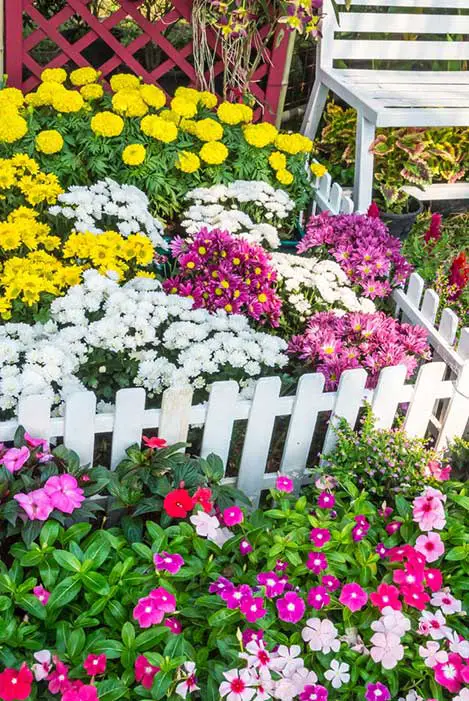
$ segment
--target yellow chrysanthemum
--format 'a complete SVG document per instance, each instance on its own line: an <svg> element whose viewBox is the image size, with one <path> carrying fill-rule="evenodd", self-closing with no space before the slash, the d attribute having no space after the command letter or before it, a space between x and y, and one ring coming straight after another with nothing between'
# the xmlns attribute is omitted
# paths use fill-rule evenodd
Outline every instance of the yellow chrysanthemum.
<svg viewBox="0 0 469 701"><path fill-rule="evenodd" d="M175 164L176 168L186 173L192 173L196 171L200 168L200 161L199 157L195 154L187 151L183 151L178 154L177 160Z"/></svg>
<svg viewBox="0 0 469 701"><path fill-rule="evenodd" d="M16 181L16 171L14 167L10 161L6 159L0 159L0 189L8 189L12 187Z"/></svg>
<svg viewBox="0 0 469 701"><path fill-rule="evenodd" d="M4 110L2 113L2 117L0 121L0 142L7 143L12 143L24 137L28 131L28 126L26 120L22 117L15 110Z"/></svg>
<svg viewBox="0 0 469 701"><path fill-rule="evenodd" d="M124 150L122 154L122 159L125 164L131 166L136 166L140 165L144 162L146 155L146 151L145 147L141 144L129 144Z"/></svg>
<svg viewBox="0 0 469 701"><path fill-rule="evenodd" d="M278 151L274 151L269 157L269 163L273 170L278 171L286 168L286 156L282 153Z"/></svg>
<svg viewBox="0 0 469 701"><path fill-rule="evenodd" d="M22 93L19 89L15 88L5 88L0 90L0 107L1 109L10 107L15 108L21 107L24 103L24 97Z"/></svg>
<svg viewBox="0 0 469 701"><path fill-rule="evenodd" d="M113 137L118 136L121 134L124 127L124 121L120 116L108 111L102 111L104 112L99 112L92 117L90 124L92 130L96 135L106 137Z"/></svg>
<svg viewBox="0 0 469 701"><path fill-rule="evenodd" d="M294 178L293 174L289 171L286 169L279 169L276 174L276 178L281 184L285 185L289 185L293 182Z"/></svg>
<svg viewBox="0 0 469 701"><path fill-rule="evenodd" d="M196 122L195 134L201 141L212 142L222 140L224 132L222 125L210 117Z"/></svg>
<svg viewBox="0 0 469 701"><path fill-rule="evenodd" d="M43 82L49 82L60 83L60 84L65 82L67 78L67 72L62 68L45 68L42 72L40 77Z"/></svg>
<svg viewBox="0 0 469 701"><path fill-rule="evenodd" d="M96 83L90 83L92 84L87 84L80 88L80 93L86 101L91 101L99 99L103 97L104 92L103 88L100 84Z"/></svg>
<svg viewBox="0 0 469 701"><path fill-rule="evenodd" d="M65 91L60 91L53 96L52 105L57 112L67 113L73 113L78 111L83 108L84 104L83 98L79 92L72 90L63 90Z"/></svg>
<svg viewBox="0 0 469 701"><path fill-rule="evenodd" d="M321 177L327 173L327 168L323 165L319 163L312 163L310 166L311 173L317 177Z"/></svg>
<svg viewBox="0 0 469 701"><path fill-rule="evenodd" d="M57 153L62 150L64 144L64 140L61 134L56 130L45 130L38 133L35 140L36 149L41 152L48 155Z"/></svg>
<svg viewBox="0 0 469 701"><path fill-rule="evenodd" d="M258 148L262 148L274 142L275 139L278 133L274 125L265 122L257 124L250 124L244 128L244 138L249 144Z"/></svg>
<svg viewBox="0 0 469 701"><path fill-rule="evenodd" d="M213 142L209 142L204 144L201 149L199 153L200 158L206 163L210 165L219 165L225 161L227 157L229 152L226 146L220 142L217 141Z"/></svg>
<svg viewBox="0 0 469 701"><path fill-rule="evenodd" d="M222 102L217 109L217 115L222 122L232 125L236 125L244 121L244 113L239 104L235 104L226 102Z"/></svg>
<svg viewBox="0 0 469 701"><path fill-rule="evenodd" d="M158 110L165 106L166 102L166 97L164 93L161 89L154 85L149 84L145 84L140 87L140 94L145 103L151 107Z"/></svg>
<svg viewBox="0 0 469 701"><path fill-rule="evenodd" d="M99 72L92 67L89 66L76 69L70 73L70 80L73 85L78 86L84 86L90 84L95 83L99 76Z"/></svg>
<svg viewBox="0 0 469 701"><path fill-rule="evenodd" d="M115 93L121 90L138 89L140 86L140 79L136 76L132 74L117 74L112 77L110 81L111 88Z"/></svg>
<svg viewBox="0 0 469 701"><path fill-rule="evenodd" d="M208 91L202 91L199 95L199 104L201 104L205 107L209 109L214 108L217 104L218 100L216 95Z"/></svg>
<svg viewBox="0 0 469 701"><path fill-rule="evenodd" d="M164 143L169 143L177 139L178 132L177 126L173 122L163 119L157 115L147 115L141 120L140 127L143 133Z"/></svg>
<svg viewBox="0 0 469 701"><path fill-rule="evenodd" d="M293 155L300 153L310 153L312 149L312 141L307 137L297 133L291 134L279 134L275 140L275 144L280 150Z"/></svg>
<svg viewBox="0 0 469 701"><path fill-rule="evenodd" d="M112 100L113 109L119 114L131 117L143 117L148 111L148 107L142 98L138 89L123 89L113 95Z"/></svg>
<svg viewBox="0 0 469 701"><path fill-rule="evenodd" d="M197 111L197 105L193 102L189 101L182 97L174 97L171 101L171 110L181 117L187 118L191 118L196 115Z"/></svg>

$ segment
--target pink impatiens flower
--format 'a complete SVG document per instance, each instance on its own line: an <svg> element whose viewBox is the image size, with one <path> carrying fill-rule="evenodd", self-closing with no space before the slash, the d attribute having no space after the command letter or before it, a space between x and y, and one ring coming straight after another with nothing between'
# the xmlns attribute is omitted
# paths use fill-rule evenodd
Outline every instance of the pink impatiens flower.
<svg viewBox="0 0 469 701"><path fill-rule="evenodd" d="M64 513L71 514L76 509L80 507L85 498L83 490L79 487L76 478L69 474L51 477L45 482L44 490L49 497L53 507Z"/></svg>
<svg viewBox="0 0 469 701"><path fill-rule="evenodd" d="M233 506L226 508L223 512L223 519L226 526L231 527L242 523L244 519L244 515L242 510L237 506Z"/></svg>
<svg viewBox="0 0 469 701"><path fill-rule="evenodd" d="M160 671L160 668L151 664L144 655L139 655L135 661L134 670L136 681L141 683L142 686L147 689L151 689L155 675Z"/></svg>
<svg viewBox="0 0 469 701"><path fill-rule="evenodd" d="M452 596L448 588L433 594L432 598L430 603L434 606L441 608L443 613L449 615L456 613L460 613L462 609L461 601Z"/></svg>
<svg viewBox="0 0 469 701"><path fill-rule="evenodd" d="M164 622L165 626L170 629L173 634L178 635L182 632L182 626L179 620L175 618L169 618L168 616Z"/></svg>
<svg viewBox="0 0 469 701"><path fill-rule="evenodd" d="M322 491L318 498L317 502L319 507L325 509L332 509L335 504L335 496L331 493L327 491Z"/></svg>
<svg viewBox="0 0 469 701"><path fill-rule="evenodd" d="M11 448L4 453L4 454L0 459L0 464L3 464L6 469L12 474L15 472L20 470L30 457L30 451L26 445L20 448Z"/></svg>
<svg viewBox="0 0 469 701"><path fill-rule="evenodd" d="M307 642L312 651L321 651L324 655L332 651L337 652L340 647L340 642L337 636L338 630L331 621L327 619L311 618L306 621L306 625L301 634L304 641Z"/></svg>
<svg viewBox="0 0 469 701"><path fill-rule="evenodd" d="M424 574L426 585L432 592L439 591L441 588L443 581L443 579L441 571L437 569L433 569L429 568L429 569L424 570Z"/></svg>
<svg viewBox="0 0 469 701"><path fill-rule="evenodd" d="M285 475L279 475L276 480L275 487L277 490L285 493L289 493L293 492L294 488L294 484L293 480L289 477Z"/></svg>
<svg viewBox="0 0 469 701"><path fill-rule="evenodd" d="M36 661L32 666L32 670L36 681L41 681L47 678L50 672L51 668L51 652L48 650L41 650L33 654L33 656Z"/></svg>
<svg viewBox="0 0 469 701"><path fill-rule="evenodd" d="M434 668L436 664L440 663L444 663L448 661L448 653L445 651L440 649L439 643L435 641L428 641L425 646L419 646L419 654L424 660L425 665L430 668Z"/></svg>
<svg viewBox="0 0 469 701"><path fill-rule="evenodd" d="M33 593L40 602L44 605L46 605L50 597L50 592L45 589L41 584L33 588Z"/></svg>
<svg viewBox="0 0 469 701"><path fill-rule="evenodd" d="M89 654L82 665L89 676L93 676L105 673L107 661L105 653L96 655L94 654Z"/></svg>
<svg viewBox="0 0 469 701"><path fill-rule="evenodd" d="M339 599L339 601L353 612L358 611L366 605L368 598L367 594L358 583L353 582L345 585L342 589Z"/></svg>
<svg viewBox="0 0 469 701"><path fill-rule="evenodd" d="M322 584L328 591L333 592L338 589L341 585L339 579L332 575L323 575L321 582Z"/></svg>
<svg viewBox="0 0 469 701"><path fill-rule="evenodd" d="M417 538L415 546L416 550L424 555L427 562L433 562L439 559L440 556L444 554L445 550L444 544L439 534L430 531L427 535L422 535Z"/></svg>
<svg viewBox="0 0 469 701"><path fill-rule="evenodd" d="M432 612L428 611L423 611L419 622L427 629L426 623L428 626L428 633L433 640L442 640L446 638L450 631L450 629L446 624L446 620L441 611Z"/></svg>
<svg viewBox="0 0 469 701"><path fill-rule="evenodd" d="M312 571L313 573L318 574L324 570L328 568L328 562L326 556L322 553L310 552L307 559L306 563L306 567Z"/></svg>
<svg viewBox="0 0 469 701"><path fill-rule="evenodd" d="M184 564L184 560L182 556L178 554L171 554L165 551L155 554L153 558L154 563L156 571L166 571L172 574L176 574L181 568Z"/></svg>
<svg viewBox="0 0 469 701"><path fill-rule="evenodd" d="M400 642L400 637L394 633L388 633L376 632L371 638L371 642L373 646L370 651L370 655L375 663L380 662L384 669L393 669L404 656L404 649Z"/></svg>
<svg viewBox="0 0 469 701"><path fill-rule="evenodd" d="M184 663L183 668L183 672L186 678L176 686L175 693L185 699L188 693L198 690L197 681L195 674L196 667L194 662L189 661Z"/></svg>
<svg viewBox="0 0 469 701"><path fill-rule="evenodd" d="M440 499L426 491L424 494L414 499L413 506L413 519L419 526L420 530L424 531L441 530L445 527L446 523L445 511L442 503Z"/></svg>
<svg viewBox="0 0 469 701"><path fill-rule="evenodd" d="M317 528L313 528L310 533L310 540L314 543L315 547L320 548L326 544L330 539L331 535L328 529Z"/></svg>
<svg viewBox="0 0 469 701"><path fill-rule="evenodd" d="M264 607L264 599L261 597L253 597L249 595L244 597L241 601L240 608L241 612L245 615L247 621L251 623L266 615L267 611Z"/></svg>
<svg viewBox="0 0 469 701"><path fill-rule="evenodd" d="M366 701L388 701L391 699L391 695L387 687L378 681L377 683L367 683L366 688L365 697Z"/></svg>
<svg viewBox="0 0 469 701"><path fill-rule="evenodd" d="M141 628L147 628L155 624L161 623L164 617L164 612L158 605L157 601L149 596L139 599L139 600L133 611L133 616L138 622Z"/></svg>
<svg viewBox="0 0 469 701"><path fill-rule="evenodd" d="M253 686L255 681L252 677L250 672L246 669L241 670L232 670L224 673L225 681L220 684L219 690L220 696L225 697L226 695L226 701L250 701L257 692Z"/></svg>
<svg viewBox="0 0 469 701"><path fill-rule="evenodd" d="M25 511L30 520L46 521L52 512L54 507L44 489L37 489L26 494L24 493L18 493L13 497Z"/></svg>
<svg viewBox="0 0 469 701"><path fill-rule="evenodd" d="M58 658L54 657L53 661L55 665L55 669L51 672L47 678L48 684L48 690L53 694L62 693L68 689L69 685L68 673L69 667L60 661Z"/></svg>
<svg viewBox="0 0 469 701"><path fill-rule="evenodd" d="M173 613L176 609L176 600L175 596L162 587L158 587L158 588L151 590L149 594L149 598L150 598L155 602L159 609L165 613Z"/></svg>
<svg viewBox="0 0 469 701"><path fill-rule="evenodd" d="M273 598L282 594L285 588L285 584L284 580L279 578L277 574L273 570L268 572L262 572L257 575L257 580L259 584L265 586L265 595L269 598Z"/></svg>
<svg viewBox="0 0 469 701"><path fill-rule="evenodd" d="M276 606L280 620L292 623L297 623L304 615L306 607L303 599L294 592L287 592L281 599L276 600Z"/></svg>
<svg viewBox="0 0 469 701"><path fill-rule="evenodd" d="M317 610L319 610L330 603L330 597L325 587L323 586L318 586L310 589L308 593L307 599L307 603L311 606Z"/></svg>
<svg viewBox="0 0 469 701"><path fill-rule="evenodd" d="M437 663L434 667L435 681L452 693L457 693L461 689L462 683L461 673L462 663L460 656L454 653L450 653L446 662L442 663Z"/></svg>
<svg viewBox="0 0 469 701"><path fill-rule="evenodd" d="M383 583L378 586L377 591L370 594L371 603L381 611L388 606L396 610L401 610L402 604L399 599L399 590L395 586Z"/></svg>
<svg viewBox="0 0 469 701"><path fill-rule="evenodd" d="M98 701L98 696L96 687L91 685L84 685L76 686L75 684L75 688L69 689L63 693L61 701Z"/></svg>

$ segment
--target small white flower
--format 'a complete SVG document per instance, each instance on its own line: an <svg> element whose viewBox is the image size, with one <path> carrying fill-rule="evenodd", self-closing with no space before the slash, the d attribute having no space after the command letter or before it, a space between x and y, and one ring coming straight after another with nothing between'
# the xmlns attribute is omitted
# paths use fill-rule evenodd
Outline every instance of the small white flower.
<svg viewBox="0 0 469 701"><path fill-rule="evenodd" d="M428 641L425 646L419 646L419 654L424 660L426 667L432 668L439 663L443 663L447 662L448 658L448 653L445 651L440 649L439 643L435 641Z"/></svg>
<svg viewBox="0 0 469 701"><path fill-rule="evenodd" d="M333 688L338 689L344 684L348 683L350 681L349 666L347 663L341 663L334 659L330 664L330 668L324 674L325 678L330 681Z"/></svg>

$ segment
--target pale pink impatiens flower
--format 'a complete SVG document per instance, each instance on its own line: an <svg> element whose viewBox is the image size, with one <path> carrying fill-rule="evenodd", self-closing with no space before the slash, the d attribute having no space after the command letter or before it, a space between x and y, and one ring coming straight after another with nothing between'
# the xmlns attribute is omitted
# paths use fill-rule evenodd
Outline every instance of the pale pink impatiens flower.
<svg viewBox="0 0 469 701"><path fill-rule="evenodd" d="M350 610L355 613L366 605L368 598L367 594L360 585L352 581L351 583L345 584L340 594L339 601Z"/></svg>
<svg viewBox="0 0 469 701"><path fill-rule="evenodd" d="M299 669L304 668L304 662L301 656L301 647L298 645L293 645L289 647L285 645L280 645L277 649L276 654L271 660L270 666L274 671L281 672L283 676L289 677Z"/></svg>
<svg viewBox="0 0 469 701"><path fill-rule="evenodd" d="M48 650L41 650L33 654L34 659L38 662L32 665L32 670L36 681L41 681L47 678L51 670L51 652Z"/></svg>
<svg viewBox="0 0 469 701"><path fill-rule="evenodd" d="M462 658L467 659L469 658L469 641L466 640L455 631L451 630L447 635L447 639L449 642L449 647L450 651L459 654Z"/></svg>
<svg viewBox="0 0 469 701"><path fill-rule="evenodd" d="M441 530L445 527L446 523L445 511L441 500L436 496L429 494L427 490L424 494L414 499L413 504L413 519L419 526L420 530L424 531Z"/></svg>
<svg viewBox="0 0 469 701"><path fill-rule="evenodd" d="M462 612L462 606L461 601L455 598L450 592L449 588L446 588L433 594L430 602L433 606L441 608L442 612L447 615Z"/></svg>
<svg viewBox="0 0 469 701"><path fill-rule="evenodd" d="M194 662L189 661L184 663L182 671L184 678L176 687L175 692L180 696L185 699L188 693L190 693L199 689L195 675L196 666Z"/></svg>
<svg viewBox="0 0 469 701"><path fill-rule="evenodd" d="M443 663L447 662L448 658L448 653L445 651L440 649L439 643L435 641L428 641L425 646L419 646L419 652L420 656L424 659L424 662L427 667L432 668L439 663Z"/></svg>
<svg viewBox="0 0 469 701"><path fill-rule="evenodd" d="M433 562L439 559L440 556L444 554L445 550L444 544L438 533L430 532L426 535L422 535L417 538L415 546L416 550L424 555L427 562Z"/></svg>
<svg viewBox="0 0 469 701"><path fill-rule="evenodd" d="M383 609L380 619L371 623L371 627L374 632L387 634L390 633L396 635L400 638L411 628L411 623L409 618L408 618L400 612L388 606Z"/></svg>
<svg viewBox="0 0 469 701"><path fill-rule="evenodd" d="M195 526L196 532L199 536L207 538L211 540L215 539L220 526L220 522L216 516L212 516L202 511L200 511L190 517L190 522Z"/></svg>
<svg viewBox="0 0 469 701"><path fill-rule="evenodd" d="M370 654L374 662L380 662L384 669L393 669L404 656L404 649L400 642L400 637L393 633L375 633L371 638L371 642L373 646L370 651Z"/></svg>
<svg viewBox="0 0 469 701"><path fill-rule="evenodd" d="M446 635L450 632L450 628L446 624L446 620L442 613L439 610L434 613L429 611L423 611L419 621L422 626L428 625L428 633L433 640L442 640L448 636Z"/></svg>
<svg viewBox="0 0 469 701"><path fill-rule="evenodd" d="M246 645L246 652L238 654L239 657L246 660L249 668L257 668L263 671L270 669L272 663L272 659L270 654L266 648L263 640L255 641L253 640Z"/></svg>
<svg viewBox="0 0 469 701"><path fill-rule="evenodd" d="M237 670L235 669L224 673L225 681L220 684L219 690L220 696L225 697L226 695L226 701L250 701L256 693L256 689L254 687L255 681L248 669Z"/></svg>
<svg viewBox="0 0 469 701"><path fill-rule="evenodd" d="M308 643L311 650L316 651L320 651L326 655L331 651L337 652L340 647L340 643L337 637L338 630L331 621L327 619L311 618L306 621L306 625L301 634L304 641Z"/></svg>
<svg viewBox="0 0 469 701"><path fill-rule="evenodd" d="M27 493L18 493L13 497L25 511L30 520L46 521L54 508L49 498L44 489L38 489Z"/></svg>
<svg viewBox="0 0 469 701"><path fill-rule="evenodd" d="M49 497L53 507L64 513L71 514L76 509L80 507L85 498L83 490L79 487L76 478L69 474L50 477L46 482L44 486L44 490Z"/></svg>

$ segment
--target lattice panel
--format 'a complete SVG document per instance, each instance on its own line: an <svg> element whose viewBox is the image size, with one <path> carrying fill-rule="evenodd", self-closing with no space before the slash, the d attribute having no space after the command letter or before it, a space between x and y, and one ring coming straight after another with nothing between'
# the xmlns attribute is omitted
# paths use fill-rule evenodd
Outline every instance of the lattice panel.
<svg viewBox="0 0 469 701"><path fill-rule="evenodd" d="M146 82L159 84L164 89L165 85L160 83L175 68L178 84L196 85L196 75L191 60L193 48L192 40L186 41L183 46L176 47L165 35L169 27L182 20L191 21L191 0L172 0L172 9L157 21L151 22L141 12L142 0L119 0L113 4L118 8L103 19L96 17L88 8L89 0L67 0L64 7L48 18L38 9L36 0L5 0L5 34L6 68L9 84L27 91L33 90L39 84L41 71L47 67L78 67L90 65L89 53L95 42L99 42L101 48L97 61L95 55L92 65L101 71L104 79L121 70L132 71ZM265 59L254 74L250 89L264 109L264 118L270 121L275 119L280 93L288 40L280 35L273 42L273 49L266 53ZM125 46L113 33L122 23L132 21L138 35ZM150 70L143 65L137 55L147 48L155 49L162 55L156 66ZM81 36L72 42L63 28L72 22L79 23ZM53 47L53 57L46 55L45 61L37 60L44 46ZM214 33L209 31L208 40L211 47L218 51L219 46ZM223 72L223 63L219 57L214 66L215 76Z"/></svg>

